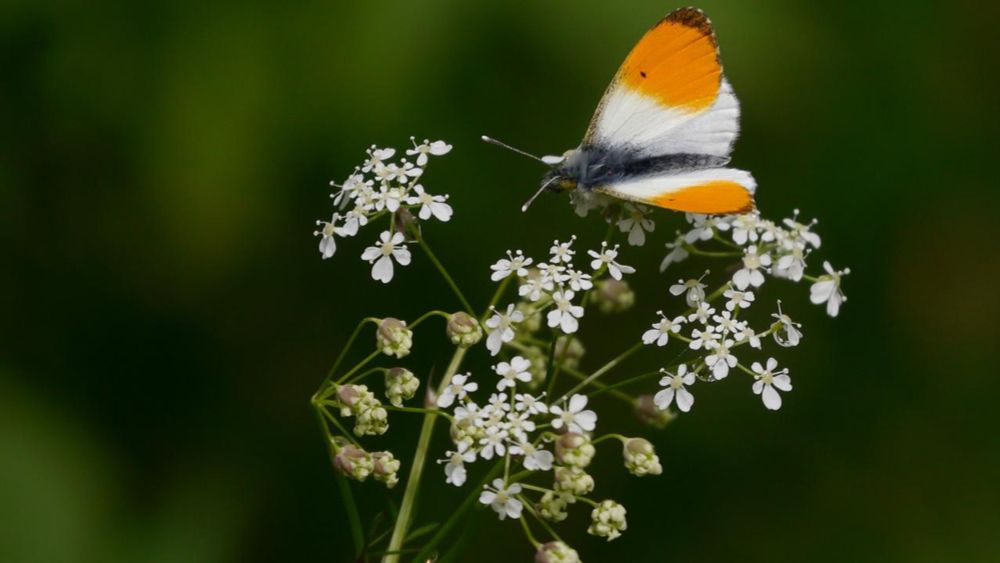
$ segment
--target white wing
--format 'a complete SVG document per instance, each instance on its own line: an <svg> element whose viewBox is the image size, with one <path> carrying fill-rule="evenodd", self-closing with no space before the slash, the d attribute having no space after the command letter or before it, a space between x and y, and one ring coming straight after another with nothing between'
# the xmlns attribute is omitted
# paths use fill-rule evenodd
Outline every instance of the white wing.
<svg viewBox="0 0 1000 563"><path fill-rule="evenodd" d="M743 213L751 211L754 205L753 199L756 183L750 172L731 168L717 168L686 171L678 173L639 177L597 187L596 191L622 199L669 209L704 214L722 214Z"/></svg>

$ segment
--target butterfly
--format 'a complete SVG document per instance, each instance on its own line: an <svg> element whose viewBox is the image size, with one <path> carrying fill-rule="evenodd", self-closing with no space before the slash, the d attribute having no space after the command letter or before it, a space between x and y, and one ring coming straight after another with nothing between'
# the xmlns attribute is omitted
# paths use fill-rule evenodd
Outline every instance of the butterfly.
<svg viewBox="0 0 1000 563"><path fill-rule="evenodd" d="M584 190L628 201L697 214L732 214L753 211L756 183L750 172L727 167L739 129L739 104L722 70L715 34L709 19L701 10L688 7L673 11L651 28L631 50L602 97L580 146L561 155L540 158L485 136L483 140L541 161L550 166L539 189L521 209L525 210L544 191Z"/></svg>

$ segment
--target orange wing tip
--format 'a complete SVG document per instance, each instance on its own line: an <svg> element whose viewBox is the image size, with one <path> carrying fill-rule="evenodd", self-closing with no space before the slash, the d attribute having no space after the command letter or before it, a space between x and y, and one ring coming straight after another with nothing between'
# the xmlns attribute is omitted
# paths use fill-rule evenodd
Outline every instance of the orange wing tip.
<svg viewBox="0 0 1000 563"><path fill-rule="evenodd" d="M754 211L755 205L752 193L745 187L739 183L727 180L715 180L708 182L686 187L657 196L650 201L655 205L664 208L687 212L703 214L739 214Z"/></svg>

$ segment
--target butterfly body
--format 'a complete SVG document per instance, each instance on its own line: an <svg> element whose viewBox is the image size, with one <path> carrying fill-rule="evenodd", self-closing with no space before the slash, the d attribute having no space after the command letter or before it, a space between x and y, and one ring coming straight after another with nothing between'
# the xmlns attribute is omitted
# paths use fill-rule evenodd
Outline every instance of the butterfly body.
<svg viewBox="0 0 1000 563"><path fill-rule="evenodd" d="M628 55L601 100L580 146L559 157L541 159L552 167L543 179L542 188L557 191L576 189L592 191L624 200L693 213L720 214L751 212L756 183L749 172L726 167L739 130L739 104L728 81L723 75L714 32L708 18L696 8L683 8L670 13L645 34Z"/></svg>

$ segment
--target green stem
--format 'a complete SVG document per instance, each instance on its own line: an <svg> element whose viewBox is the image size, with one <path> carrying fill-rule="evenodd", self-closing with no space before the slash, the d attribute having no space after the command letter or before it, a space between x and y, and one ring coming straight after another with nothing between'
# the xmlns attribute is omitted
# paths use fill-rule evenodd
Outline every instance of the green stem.
<svg viewBox="0 0 1000 563"><path fill-rule="evenodd" d="M526 519L522 516L519 520L528 539L532 546L537 549L541 546L541 543L537 541L531 532L526 522ZM521 496L521 501L526 504L528 502Z"/></svg>
<svg viewBox="0 0 1000 563"><path fill-rule="evenodd" d="M338 383L348 380L350 377L352 375L361 369L366 365L376 358L382 352L379 350L375 350L356 365L339 379Z"/></svg>
<svg viewBox="0 0 1000 563"><path fill-rule="evenodd" d="M702 250L688 243L684 243L683 246L685 250L694 255L717 258L730 258L743 256L743 252L727 251L708 251Z"/></svg>
<svg viewBox="0 0 1000 563"><path fill-rule="evenodd" d="M425 413L406 487L391 539L387 550L391 552L400 550L406 537L411 521L419 484L423 471L434 427L436 412ZM442 392L458 369L466 352L466 348L457 348L443 376L438 389L438 395ZM398 554L389 554L383 559L383 563L397 563L399 559Z"/></svg>
<svg viewBox="0 0 1000 563"><path fill-rule="evenodd" d="M633 354L642 348L645 345L640 341L635 344L618 356L608 362L569 391L565 393L557 400L552 402L555 403L570 396L597 379L618 365Z"/></svg>
<svg viewBox="0 0 1000 563"><path fill-rule="evenodd" d="M476 317L472 307L453 279L436 256L431 250L415 227L411 227L410 231L412 235L444 278L446 282L455 294L468 314L474 318Z"/></svg>
<svg viewBox="0 0 1000 563"><path fill-rule="evenodd" d="M355 555L356 558L360 556L364 548L364 537L359 510L351 492L350 487L345 476L336 471L335 476L342 499L344 507L347 517ZM321 410L317 406L316 411L317 421L320 426L325 439L328 450L333 447L332 437L323 417Z"/></svg>
<svg viewBox="0 0 1000 563"><path fill-rule="evenodd" d="M374 319L370 318L366 318L359 322L353 331L346 344L342 349L334 363L319 386L317 391L314 395L313 400L315 401L321 392L340 366L365 324L369 322L378 322Z"/></svg>

